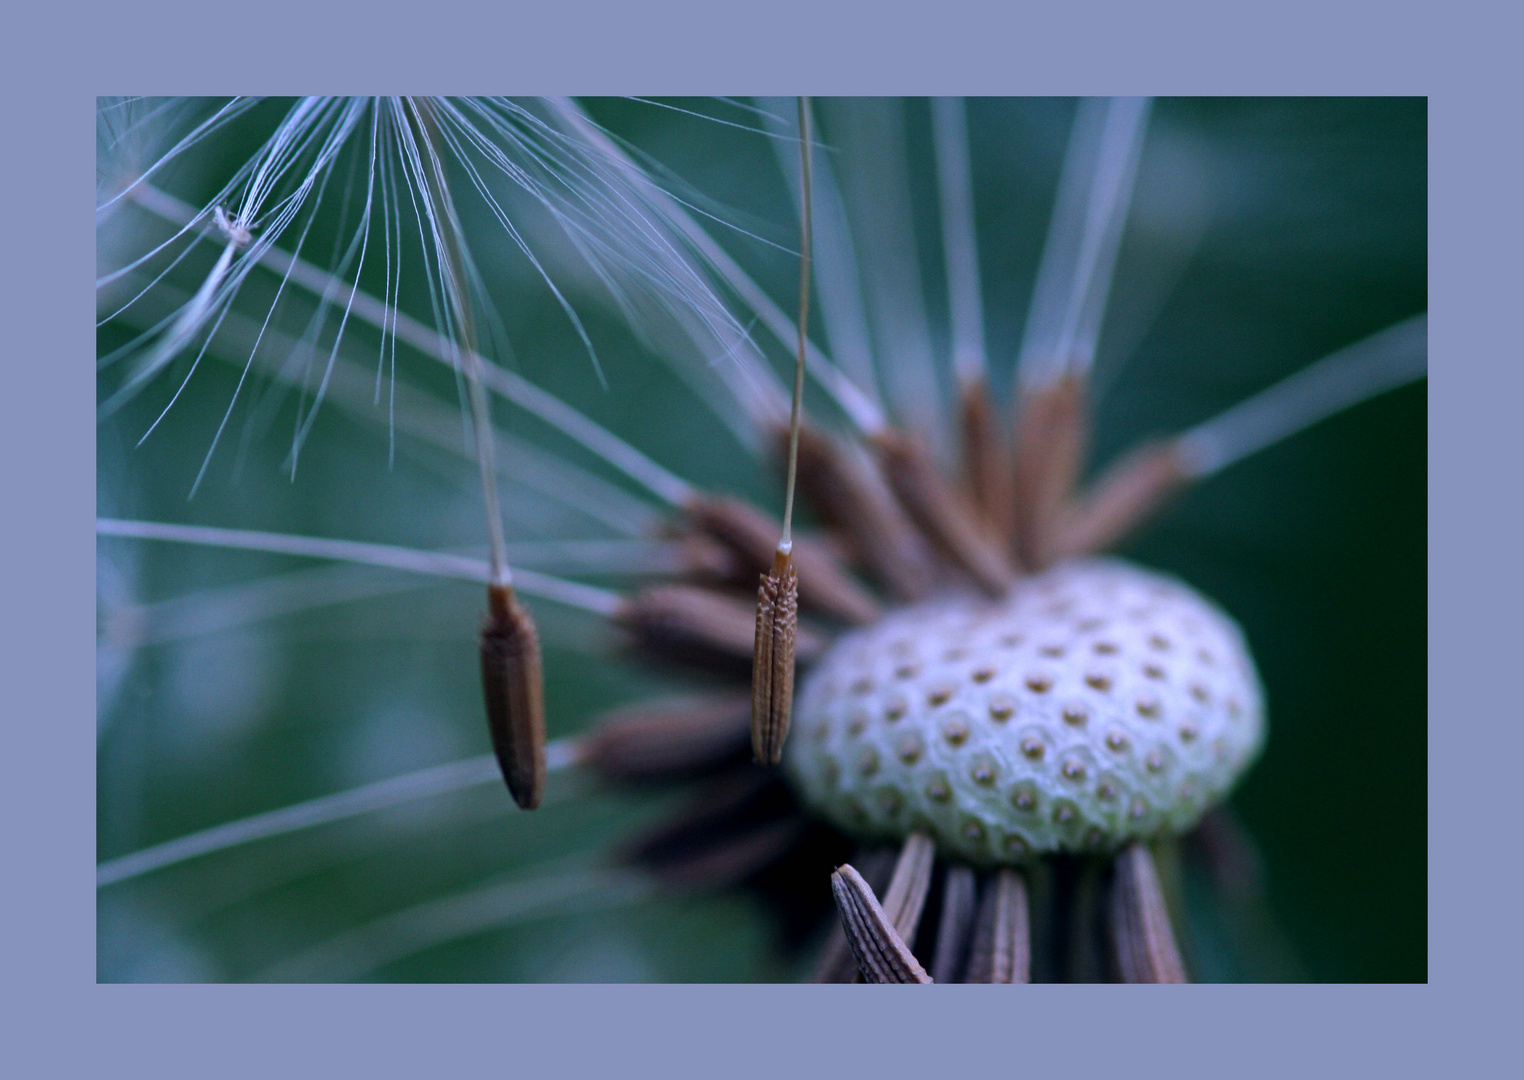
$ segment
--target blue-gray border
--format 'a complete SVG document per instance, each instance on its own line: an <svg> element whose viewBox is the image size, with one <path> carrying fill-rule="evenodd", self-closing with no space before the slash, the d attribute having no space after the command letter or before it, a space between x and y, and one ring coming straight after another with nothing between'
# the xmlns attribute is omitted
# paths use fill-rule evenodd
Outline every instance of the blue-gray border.
<svg viewBox="0 0 1524 1080"><path fill-rule="evenodd" d="M561 0L537 10L477 1L355 7L274 0L247 9L141 0L109 10L34 6L8 17L5 205L10 229L0 271L9 334L0 436L4 482L4 733L6 1019L3 1055L28 1076L149 1068L159 1075L414 1074L466 1067L579 1075L598 1069L740 1075L846 1066L870 1074L968 1069L1272 1074L1297 1064L1316 1072L1464 1068L1502 1026L1505 967L1516 936L1507 815L1517 780L1518 668L1518 463L1520 247L1517 32L1495 4L1458 2L1430 15L1370 1L1294 0L1237 11L1219 3L1084 2L1024 7L942 0L930 5L822 0L725 9L711 0ZM1429 985L1402 987L1196 987L1172 991L1085 987L943 990L934 995L812 987L96 987L91 695L94 426L86 290L93 240L85 209L95 93L402 89L454 92L724 93L1225 93L1410 94L1430 96L1430 330L1438 375L1430 387L1430 705L1429 838L1430 907Z"/></svg>

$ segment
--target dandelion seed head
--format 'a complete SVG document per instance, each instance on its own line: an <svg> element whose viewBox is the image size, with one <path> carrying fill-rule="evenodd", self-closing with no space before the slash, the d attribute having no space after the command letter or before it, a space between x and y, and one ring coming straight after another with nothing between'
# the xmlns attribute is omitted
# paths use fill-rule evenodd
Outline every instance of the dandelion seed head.
<svg viewBox="0 0 1524 1080"><path fill-rule="evenodd" d="M803 680L796 709L805 729L825 727L826 738L793 740L784 753L789 775L809 808L858 836L903 838L909 821L924 821L942 850L981 865L1014 861L1006 838L1019 835L1021 858L1052 851L1113 850L1128 840L1190 828L1209 804L1223 797L1258 754L1265 735L1262 693L1240 630L1215 606L1181 583L1119 561L1094 560L1066 564L1018 584L1008 599L994 603L970 596L945 598L894 611L876 624L843 637ZM852 735L856 755L873 754L875 791L892 786L903 802L892 815L875 813L857 774L844 770L835 785L825 783L824 761L847 752L845 705L823 691L831 683L900 684L910 708L894 725L871 720ZM1099 689L1085 677L1089 646L1104 633L1119 662L1116 680ZM1211 685L1214 701L1233 697L1242 704L1237 719L1189 694L1187 685ZM892 644L909 641L921 659L907 683ZM990 711L992 700L1015 700L1021 723L997 722ZM943 642L963 633L973 617L980 627L963 649L948 650ZM1231 660L1215 669L1197 664L1200 648ZM1165 655L1149 644L1158 638L1181 642L1181 649ZM1135 798L1152 811L1137 817L1124 813ZM1150 708L1145 716L1133 704L1146 687ZM1016 632L1029 644L1014 649L1000 645ZM1040 805L1062 806L1063 814L1031 815ZM1172 677L1160 684L1144 668L1160 669ZM865 716L882 715L870 692ZM925 752L902 753L910 738ZM1129 611L1146 617L1117 621L1115 615ZM1156 748L1154 756L1134 751L1134 744Z"/></svg>

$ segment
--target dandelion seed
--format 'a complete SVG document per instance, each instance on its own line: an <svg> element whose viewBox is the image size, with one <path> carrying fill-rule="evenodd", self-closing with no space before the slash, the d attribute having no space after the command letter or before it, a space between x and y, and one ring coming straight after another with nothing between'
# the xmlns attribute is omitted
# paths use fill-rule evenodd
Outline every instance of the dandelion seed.
<svg viewBox="0 0 1524 1080"><path fill-rule="evenodd" d="M1181 867L1145 846L1177 833L1193 856L1264 737L1264 702L1243 637L1212 603L1175 579L1098 557L1169 506L1193 484L1341 409L1423 374L1426 322L1416 315L1271 387L1237 360L1245 334L1229 312L1169 326L1128 377L1190 346L1222 358L1198 365L1245 401L1223 413L1118 380L1108 310L1126 313L1139 266L1158 250L1150 208L1177 105L1105 100L1080 106L1026 323L1009 323L1020 221L1000 102L918 104L821 102L822 140L805 105L795 131L775 105L710 133L807 172L795 195L806 229L799 318L791 320L762 284L781 280L788 228L755 220L721 234L717 201L680 184L572 101L321 99L201 108L142 103L143 129L111 145L152 149L100 188L102 462L143 438L141 492L176 483L172 457L202 418L212 446L244 410L239 493L227 498L204 440L174 501L101 513L103 553L174 541L182 593L152 605L102 585L102 628L132 649L170 648L194 629L269 622L320 669L357 636L370 665L335 724L381 697L457 682L467 594L419 586L395 609L360 579L267 573L255 561L296 556L362 564L337 571L489 586L489 614L478 641L493 756L520 806L538 805L553 770L598 781L598 799L547 798L504 845L503 795L481 783L492 762L463 747L460 768L377 789L240 820L219 802L176 841L164 800L195 787L164 762L145 772L130 659L101 755L103 905L119 903L150 872L186 934L192 902L225 868L257 883L255 864L192 859L263 838L271 874L311 865L357 898L335 934L240 945L239 974L357 977L470 934L501 933L493 973L538 977L512 926L524 918L743 887L766 896L790 953L815 948L817 978L913 981L1221 977L1198 960L1192 920L1170 920ZM452 844L505 870L528 834L622 864L584 872L529 866L507 883L471 884L445 872ZM372 870L338 864L337 831L428 846L400 895L352 886ZM694 781L689 805L621 843L597 815L626 787L663 791ZM736 493L763 489L695 434L711 427L746 467L776 455L788 463L782 525ZM174 170L241 122L266 132L244 164L190 186ZM703 695L623 709L588 734L577 730L595 704L677 681ZM262 432L278 419L294 422L278 496L260 487ZM1111 451L1128 425L1174 431L1088 477L1092 450ZM205 590L199 555L230 548L257 576ZM440 796L432 824L408 835L396 825L420 791ZM1252 885L1205 906L1228 920L1258 904ZM365 439L385 436L390 474L363 477ZM920 258L930 223L941 227L942 277ZM483 740L446 692L451 738ZM692 124L716 106L663 108L661 124ZM808 272L818 257L819 316L810 332ZM1227 881L1225 846L1215 843L1210 881ZM1410 314L1413 297L1388 297L1385 320ZM810 177L810 146L831 146L828 163ZM1310 358L1293 331L1273 347ZM796 486L815 517L793 519ZM531 286L550 318L529 318ZM174 745L167 710L156 743Z"/></svg>

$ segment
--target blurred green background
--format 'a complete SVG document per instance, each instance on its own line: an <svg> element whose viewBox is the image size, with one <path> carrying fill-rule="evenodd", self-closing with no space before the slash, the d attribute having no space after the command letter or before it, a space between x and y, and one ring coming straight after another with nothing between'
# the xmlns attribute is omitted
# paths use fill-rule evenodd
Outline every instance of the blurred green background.
<svg viewBox="0 0 1524 1080"><path fill-rule="evenodd" d="M1210 925L1192 945L1204 975L1344 981L1426 979L1425 387L1421 383L1381 397L1236 465L1186 495L1126 549L1130 557L1177 574L1219 602L1244 625L1268 692L1270 742L1232 801L1263 852L1270 903L1283 934L1250 943L1268 962L1235 960ZM481 589L367 571L331 572L299 559L104 538L99 543L98 859L104 861L195 830L405 772L486 752L474 645ZM1426 308L1426 102L1412 99L1164 100L1156 102L1098 361L1095 465L1144 436L1188 427L1339 347ZM558 773L544 809L521 815L494 784L198 859L98 892L98 977L102 980L244 980L372 920L507 879L575 880L618 840L681 797L614 795ZM469 459L398 436L391 459L385 405L323 406L292 476L290 454L303 400L247 385L195 498L187 498L239 378L239 352L213 348L156 431L136 446L190 367L190 354L98 429L100 514L441 548L482 546L480 495ZM608 385L605 389L555 298L477 204L462 198L462 210L512 353L499 357L691 481L779 504L782 485L627 327L565 245L526 207L525 232L587 325ZM796 978L801 969L776 957L768 914L746 896L632 899L596 887L534 919L476 934L378 967L364 977L386 980L744 980ZM1008 385L1074 110L1074 101L979 99L968 103L986 328L996 387ZM711 231L787 310L797 287L796 230L785 177L765 137L646 102L592 100L591 115L666 167L692 199L732 224ZM594 618L541 603L551 738L582 730L601 709L696 683L619 653L616 638ZM931 333L940 350L947 337L928 104L909 99L901 109ZM165 190L204 204L286 108L269 102L156 177ZM595 524L528 493L505 469L512 537L549 540L601 536ZM393 591L229 627L227 615L272 592L275 575L288 597L344 587ZM597 462L537 422L500 404L499 427L589 469ZM453 409L453 379L399 353L399 372ZM341 355L375 374L379 341L365 327L350 327ZM853 103L821 102L822 142L834 146L853 117ZM199 249L164 280L190 292L215 256ZM262 318L275 284L254 274L236 309ZM744 125L757 118L721 101L668 102ZM123 317L100 328L101 355L142 329ZM416 274L404 276L403 308L426 318L428 295ZM294 297L275 322L297 337L312 309ZM146 219L122 240L128 251L166 235ZM331 251L338 225L320 217L309 252ZM114 366L101 372L103 399L121 378Z"/></svg>

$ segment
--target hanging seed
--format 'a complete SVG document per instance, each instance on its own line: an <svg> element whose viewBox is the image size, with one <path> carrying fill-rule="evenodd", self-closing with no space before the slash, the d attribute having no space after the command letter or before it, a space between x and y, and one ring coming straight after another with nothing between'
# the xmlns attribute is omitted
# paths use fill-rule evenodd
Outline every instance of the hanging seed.
<svg viewBox="0 0 1524 1080"><path fill-rule="evenodd" d="M511 586L493 585L488 590L489 612L480 635L481 668L489 730L496 757L514 801L523 809L535 809L542 799L546 776L546 749L543 677L537 631L528 610L518 603Z"/></svg>
<svg viewBox="0 0 1524 1080"><path fill-rule="evenodd" d="M842 923L838 920L832 923L811 981L818 983L850 984L859 981L861 977ZM875 847L867 849L860 849L852 856L861 867L861 875L870 888L880 892L886 888L897 860L896 852L891 848Z"/></svg>
<svg viewBox="0 0 1524 1080"><path fill-rule="evenodd" d="M975 927L966 981L985 983L1026 983L1030 977L1030 937L1028 902L1025 881L1020 873L1010 868L1001 868L988 882Z"/></svg>
<svg viewBox="0 0 1524 1080"><path fill-rule="evenodd" d="M932 976L936 983L949 983L958 981L962 975L969 951L976 916L977 880L974 871L966 865L954 864L948 868L943 891L941 914L937 930Z"/></svg>
<svg viewBox="0 0 1524 1080"><path fill-rule="evenodd" d="M1145 843L1134 841L1116 856L1111 902L1112 927L1118 967L1123 981L1134 983L1182 983L1187 981L1172 929L1163 893L1151 853Z"/></svg>
<svg viewBox="0 0 1524 1080"><path fill-rule="evenodd" d="M929 984L931 980L896 930L866 882L850 864L844 864L832 874L832 890L847 940L865 981L871 983Z"/></svg>
<svg viewBox="0 0 1524 1080"><path fill-rule="evenodd" d="M797 599L797 574L789 552L776 551L772 571L762 578L759 586L753 654L752 707L752 741L755 758L761 765L778 765L790 724L794 690L796 649L798 630Z"/></svg>
<svg viewBox="0 0 1524 1080"><path fill-rule="evenodd" d="M901 849L892 878L885 892L882 906L890 921L902 938L909 940L914 939L930 888L936 851L933 841L927 833L918 831L907 837Z"/></svg>

